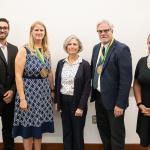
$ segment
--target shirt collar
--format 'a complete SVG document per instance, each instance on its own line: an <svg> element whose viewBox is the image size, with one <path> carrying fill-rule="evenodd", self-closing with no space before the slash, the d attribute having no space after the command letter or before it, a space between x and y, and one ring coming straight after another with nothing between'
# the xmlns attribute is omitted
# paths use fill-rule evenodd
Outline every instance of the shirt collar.
<svg viewBox="0 0 150 150"><path fill-rule="evenodd" d="M111 43L111 46L114 41L114 38L112 38L112 39L109 43L105 44L105 45L101 43L101 48L105 47L105 49L107 49Z"/></svg>
<svg viewBox="0 0 150 150"><path fill-rule="evenodd" d="M82 57L79 56L77 60L73 63L73 65L82 63ZM62 61L69 63L68 57L67 57Z"/></svg>
<svg viewBox="0 0 150 150"><path fill-rule="evenodd" d="M101 48L105 47L106 50L108 46L109 46L110 42L104 45L101 43Z"/></svg>
<svg viewBox="0 0 150 150"><path fill-rule="evenodd" d="M8 43L6 42L3 46L0 42L0 48L3 48L7 47Z"/></svg>

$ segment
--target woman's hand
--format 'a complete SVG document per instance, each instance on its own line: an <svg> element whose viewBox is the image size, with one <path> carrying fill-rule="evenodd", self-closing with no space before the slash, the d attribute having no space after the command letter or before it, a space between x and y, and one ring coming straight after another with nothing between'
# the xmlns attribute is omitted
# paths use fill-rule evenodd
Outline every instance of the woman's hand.
<svg viewBox="0 0 150 150"><path fill-rule="evenodd" d="M150 108L146 107L145 110L144 116L150 116Z"/></svg>
<svg viewBox="0 0 150 150"><path fill-rule="evenodd" d="M60 108L58 108L58 104L56 102L55 104L55 110L61 112L62 112Z"/></svg>
<svg viewBox="0 0 150 150"><path fill-rule="evenodd" d="M54 91L52 91L51 94L52 99L54 100Z"/></svg>
<svg viewBox="0 0 150 150"><path fill-rule="evenodd" d="M77 110L75 112L75 116L82 117L83 113L83 110L79 108L77 108Z"/></svg>
<svg viewBox="0 0 150 150"><path fill-rule="evenodd" d="M28 105L26 100L24 99L25 100L20 100L20 105L19 105L21 109L26 110L28 109Z"/></svg>
<svg viewBox="0 0 150 150"><path fill-rule="evenodd" d="M139 108L143 114L144 113L146 112L146 108L145 105L141 104L140 106L139 104Z"/></svg>
<svg viewBox="0 0 150 150"><path fill-rule="evenodd" d="M138 106L140 107L139 108L144 115L145 116L150 116L150 108L146 107L146 106L142 104Z"/></svg>

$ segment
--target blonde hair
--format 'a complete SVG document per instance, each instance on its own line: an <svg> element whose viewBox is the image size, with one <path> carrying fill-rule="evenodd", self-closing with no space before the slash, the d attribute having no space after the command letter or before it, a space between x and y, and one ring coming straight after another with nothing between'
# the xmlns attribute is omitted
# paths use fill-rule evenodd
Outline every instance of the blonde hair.
<svg viewBox="0 0 150 150"><path fill-rule="evenodd" d="M78 37L74 35L71 35L67 37L64 42L63 47L66 52L67 52L67 47L70 41L73 39L77 40L77 41L79 45L79 51L77 52L81 52L83 50L83 46L82 43Z"/></svg>
<svg viewBox="0 0 150 150"><path fill-rule="evenodd" d="M150 33L147 38L147 45L150 37Z"/></svg>
<svg viewBox="0 0 150 150"><path fill-rule="evenodd" d="M45 34L43 40L42 39L42 44L43 52L46 57L50 58L50 55L48 47L48 37L46 27L47 26L43 25L45 24L40 21L37 21L33 23L30 28L29 39L29 45L28 43L29 48L31 51L32 54L35 50L34 49L34 40L32 34L32 32L36 25L40 25L43 26L44 30L45 30Z"/></svg>

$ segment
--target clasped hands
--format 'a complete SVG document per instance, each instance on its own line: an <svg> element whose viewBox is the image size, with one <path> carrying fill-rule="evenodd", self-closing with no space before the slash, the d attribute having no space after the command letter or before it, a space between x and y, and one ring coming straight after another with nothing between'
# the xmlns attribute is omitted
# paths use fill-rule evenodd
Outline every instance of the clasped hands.
<svg viewBox="0 0 150 150"><path fill-rule="evenodd" d="M75 112L75 116L78 117L82 117L83 115L83 110L79 108L77 108ZM58 108L58 104L56 102L55 106L55 110L61 112L62 112L62 110Z"/></svg>

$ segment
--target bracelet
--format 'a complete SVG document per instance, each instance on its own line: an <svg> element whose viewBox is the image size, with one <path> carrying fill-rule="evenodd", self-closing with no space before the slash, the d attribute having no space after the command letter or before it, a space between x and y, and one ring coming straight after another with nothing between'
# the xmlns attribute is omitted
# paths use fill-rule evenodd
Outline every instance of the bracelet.
<svg viewBox="0 0 150 150"><path fill-rule="evenodd" d="M140 102L138 104L137 102L137 107L138 107L142 104L144 103Z"/></svg>

